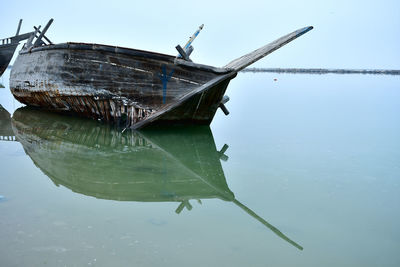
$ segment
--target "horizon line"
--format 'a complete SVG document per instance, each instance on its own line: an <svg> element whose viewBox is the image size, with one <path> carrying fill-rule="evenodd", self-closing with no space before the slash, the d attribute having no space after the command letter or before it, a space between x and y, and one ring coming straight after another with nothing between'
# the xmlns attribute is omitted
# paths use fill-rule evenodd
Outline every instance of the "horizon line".
<svg viewBox="0 0 400 267"><path fill-rule="evenodd" d="M279 73L302 74L320 74L318 75L327 74L358 74L389 75L400 75L400 70L386 69L351 69L319 68L246 68L240 72L267 73Z"/></svg>

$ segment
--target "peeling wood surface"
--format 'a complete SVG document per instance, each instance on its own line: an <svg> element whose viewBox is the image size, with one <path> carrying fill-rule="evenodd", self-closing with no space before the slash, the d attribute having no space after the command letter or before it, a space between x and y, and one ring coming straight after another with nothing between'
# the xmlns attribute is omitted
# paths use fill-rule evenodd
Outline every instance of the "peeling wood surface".
<svg viewBox="0 0 400 267"><path fill-rule="evenodd" d="M237 75L233 72L217 77L183 96L177 101L167 106L162 110L154 113L145 120L137 123L132 128L137 129L153 122L154 121L158 121L163 124L170 124L177 120L181 121L184 125L185 123L206 124L210 124L217 109L222 100L222 99L230 80ZM218 102L214 100L218 98Z"/></svg>

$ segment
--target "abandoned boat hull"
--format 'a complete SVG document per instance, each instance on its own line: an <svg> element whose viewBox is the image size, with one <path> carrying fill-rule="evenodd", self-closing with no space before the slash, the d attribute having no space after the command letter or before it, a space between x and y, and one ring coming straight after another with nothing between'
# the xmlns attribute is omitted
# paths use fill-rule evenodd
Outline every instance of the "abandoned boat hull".
<svg viewBox="0 0 400 267"><path fill-rule="evenodd" d="M7 68L9 64L18 45L18 43L14 44L0 45L0 76L4 73Z"/></svg>
<svg viewBox="0 0 400 267"><path fill-rule="evenodd" d="M55 111L79 114L83 116L131 126L138 122L145 120L153 113L175 103L196 89L219 76L230 74L227 70L182 61L178 65L175 57L156 53L132 49L93 44L70 43L35 48L28 52L21 52L14 63L10 78L10 88L16 99L25 104ZM156 121L161 122L168 122L206 124L210 123L220 103L229 81L234 76L230 75L202 94L195 94L179 108L165 114Z"/></svg>
<svg viewBox="0 0 400 267"><path fill-rule="evenodd" d="M52 44L44 35L52 22L52 18L34 42L29 39L15 61L10 77L10 89L16 99L25 104L59 112L69 113L114 123L135 129L154 124L210 124L218 108L221 107L225 114L229 113L223 104L229 99L223 97L229 82L239 71L307 32L311 30L312 26L302 28L286 35L266 45L232 61L221 68L212 67L191 62L189 56L193 48L189 46L187 50L177 45L181 58L148 51L95 44L76 43ZM36 27L33 37L39 31ZM44 43L43 38L47 40L48 44Z"/></svg>

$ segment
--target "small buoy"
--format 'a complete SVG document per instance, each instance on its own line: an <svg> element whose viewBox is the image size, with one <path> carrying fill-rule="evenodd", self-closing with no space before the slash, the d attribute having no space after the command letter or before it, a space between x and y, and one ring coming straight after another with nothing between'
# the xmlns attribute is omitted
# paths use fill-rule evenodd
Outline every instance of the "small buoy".
<svg viewBox="0 0 400 267"><path fill-rule="evenodd" d="M272 79L275 81L277 81L277 78Z"/></svg>

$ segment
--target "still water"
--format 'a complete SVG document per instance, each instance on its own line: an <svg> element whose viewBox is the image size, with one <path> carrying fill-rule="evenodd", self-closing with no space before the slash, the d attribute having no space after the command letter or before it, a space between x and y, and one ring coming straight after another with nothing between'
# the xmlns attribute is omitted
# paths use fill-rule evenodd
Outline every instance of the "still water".
<svg viewBox="0 0 400 267"><path fill-rule="evenodd" d="M0 91L0 266L400 266L400 76L358 75L336 75L240 74L232 81L227 93L231 99L227 106L231 113L227 118L219 111L210 127L194 127L169 130L159 129L135 132L118 130L94 121L47 113L23 107L13 98L8 89L8 70L2 78L6 87Z"/></svg>

